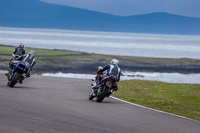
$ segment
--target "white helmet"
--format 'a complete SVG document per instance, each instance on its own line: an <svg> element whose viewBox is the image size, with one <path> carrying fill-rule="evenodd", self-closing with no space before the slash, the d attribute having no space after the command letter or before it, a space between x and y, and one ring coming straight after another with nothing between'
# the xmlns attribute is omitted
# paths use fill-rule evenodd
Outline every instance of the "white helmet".
<svg viewBox="0 0 200 133"><path fill-rule="evenodd" d="M98 70L102 70L103 68L104 67L100 66L99 65Z"/></svg>
<svg viewBox="0 0 200 133"><path fill-rule="evenodd" d="M110 64L114 64L119 65L119 61L116 59L112 59L110 62Z"/></svg>
<svg viewBox="0 0 200 133"><path fill-rule="evenodd" d="M28 53L35 55L35 52L33 50L29 50Z"/></svg>

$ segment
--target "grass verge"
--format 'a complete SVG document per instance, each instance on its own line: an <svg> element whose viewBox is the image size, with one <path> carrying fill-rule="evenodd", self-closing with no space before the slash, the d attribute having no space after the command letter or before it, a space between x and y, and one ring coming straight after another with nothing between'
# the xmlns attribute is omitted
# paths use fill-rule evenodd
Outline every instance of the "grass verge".
<svg viewBox="0 0 200 133"><path fill-rule="evenodd" d="M145 106L151 108L183 116L198 120L200 120L200 85L198 84L175 84L160 82L152 81L134 80L130 80L128 81L120 81L119 84L119 89L113 96L130 102Z"/></svg>

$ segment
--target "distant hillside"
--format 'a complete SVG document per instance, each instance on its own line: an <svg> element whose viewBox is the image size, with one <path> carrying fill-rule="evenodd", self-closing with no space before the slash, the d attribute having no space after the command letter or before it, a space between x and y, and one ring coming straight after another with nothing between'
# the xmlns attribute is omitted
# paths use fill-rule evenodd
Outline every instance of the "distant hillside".
<svg viewBox="0 0 200 133"><path fill-rule="evenodd" d="M200 34L200 18L194 18L175 15L170 14L166 13L155 13L143 15L131 16L126 17L118 16L111 15L97 12L64 6L46 3L38 0L0 0L0 27L14 27L37 28L45 28L68 29L78 30L101 31L126 32L147 33L170 34Z"/></svg>

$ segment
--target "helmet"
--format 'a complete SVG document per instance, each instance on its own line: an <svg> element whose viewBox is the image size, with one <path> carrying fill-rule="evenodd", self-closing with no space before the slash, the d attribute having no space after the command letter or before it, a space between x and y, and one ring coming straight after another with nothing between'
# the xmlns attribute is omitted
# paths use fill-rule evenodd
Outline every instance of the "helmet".
<svg viewBox="0 0 200 133"><path fill-rule="evenodd" d="M114 64L119 65L119 61L116 59L112 59L110 62L110 64Z"/></svg>
<svg viewBox="0 0 200 133"><path fill-rule="evenodd" d="M32 50L30 50L27 52L35 55L35 52Z"/></svg>
<svg viewBox="0 0 200 133"><path fill-rule="evenodd" d="M99 65L98 70L102 70L103 68L104 67L100 66Z"/></svg>
<svg viewBox="0 0 200 133"><path fill-rule="evenodd" d="M23 43L21 43L17 46L23 48L24 48L24 47Z"/></svg>

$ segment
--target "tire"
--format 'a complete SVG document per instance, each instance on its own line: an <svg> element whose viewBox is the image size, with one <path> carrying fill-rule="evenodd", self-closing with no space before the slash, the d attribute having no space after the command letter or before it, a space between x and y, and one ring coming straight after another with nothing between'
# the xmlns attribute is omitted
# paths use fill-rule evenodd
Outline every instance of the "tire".
<svg viewBox="0 0 200 133"><path fill-rule="evenodd" d="M94 96L91 94L93 94L92 89L89 95L89 100L93 100Z"/></svg>
<svg viewBox="0 0 200 133"><path fill-rule="evenodd" d="M93 100L94 96L90 95L89 96L89 100Z"/></svg>
<svg viewBox="0 0 200 133"><path fill-rule="evenodd" d="M96 101L98 102L102 102L105 97L107 93L107 89L105 85L101 93L97 98Z"/></svg>
<svg viewBox="0 0 200 133"><path fill-rule="evenodd" d="M20 73L16 72L15 72L12 78L9 82L8 84L10 87L14 87L14 86L17 82L20 76Z"/></svg>

